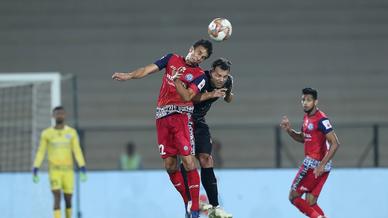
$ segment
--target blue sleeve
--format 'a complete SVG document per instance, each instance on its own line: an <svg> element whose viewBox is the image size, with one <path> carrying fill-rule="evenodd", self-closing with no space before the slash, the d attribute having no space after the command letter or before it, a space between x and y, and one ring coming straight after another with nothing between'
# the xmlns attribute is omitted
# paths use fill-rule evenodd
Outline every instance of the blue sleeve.
<svg viewBox="0 0 388 218"><path fill-rule="evenodd" d="M210 80L209 80L208 74L209 72L208 71L205 71L205 76L201 76L197 78L192 82L196 84L198 88L201 87L201 89L199 89L199 90L201 93L205 93L208 89L209 87ZM200 86L198 87L198 85L200 85L204 78L204 85L202 87Z"/></svg>
<svg viewBox="0 0 388 218"><path fill-rule="evenodd" d="M205 85L207 84L206 77L205 75L202 75L196 78L191 82L190 81L190 85L189 87L198 94L199 92L203 92L205 89ZM193 88L196 87L196 89Z"/></svg>
<svg viewBox="0 0 388 218"><path fill-rule="evenodd" d="M328 118L323 118L319 121L318 126L318 130L325 134L325 135L333 130L333 128Z"/></svg>
<svg viewBox="0 0 388 218"><path fill-rule="evenodd" d="M167 65L168 62L173 55L172 53L168 54L164 56L158 60L153 63L158 66L159 70L160 70L164 69Z"/></svg>

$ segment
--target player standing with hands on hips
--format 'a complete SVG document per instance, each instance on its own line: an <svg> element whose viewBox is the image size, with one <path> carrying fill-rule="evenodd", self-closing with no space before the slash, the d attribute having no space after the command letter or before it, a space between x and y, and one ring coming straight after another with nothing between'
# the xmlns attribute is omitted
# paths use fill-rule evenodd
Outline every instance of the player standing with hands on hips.
<svg viewBox="0 0 388 218"><path fill-rule="evenodd" d="M310 218L325 218L325 215L321 208L317 205L317 200L330 172L332 165L332 160L339 146L338 139L329 120L325 114L317 108L318 99L318 94L316 90L311 88L306 88L302 90L302 100L301 102L305 113L303 121L303 125L300 133L291 128L291 124L286 116L284 116L280 124L280 125L294 140L304 144L304 149L305 157L302 165L293 181L289 195L289 199L293 205ZM305 195L305 199L301 198L304 193Z"/></svg>

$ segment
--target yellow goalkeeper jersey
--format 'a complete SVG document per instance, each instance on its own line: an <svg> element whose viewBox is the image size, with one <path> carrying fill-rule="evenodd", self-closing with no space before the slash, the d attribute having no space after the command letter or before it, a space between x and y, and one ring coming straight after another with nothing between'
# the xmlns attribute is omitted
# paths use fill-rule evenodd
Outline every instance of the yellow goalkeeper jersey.
<svg viewBox="0 0 388 218"><path fill-rule="evenodd" d="M42 131L39 147L36 155L34 163L34 167L40 167L47 151L48 157L49 169L53 169L57 168L62 169L73 169L73 158L72 154L74 153L74 155L79 167L85 166L85 161L80 147L78 135L75 129L65 125L64 129L55 129L54 127L50 127Z"/></svg>

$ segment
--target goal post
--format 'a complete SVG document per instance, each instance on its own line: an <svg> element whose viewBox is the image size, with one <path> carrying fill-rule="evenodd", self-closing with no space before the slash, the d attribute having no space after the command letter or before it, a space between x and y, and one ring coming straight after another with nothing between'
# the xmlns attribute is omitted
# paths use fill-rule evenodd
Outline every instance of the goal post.
<svg viewBox="0 0 388 218"><path fill-rule="evenodd" d="M41 82L49 82L51 85L51 108L53 108L61 104L61 74L57 72L53 72L49 73L1 73L0 76L0 83L6 83L10 84L15 83L24 83L28 82L32 83Z"/></svg>
<svg viewBox="0 0 388 218"><path fill-rule="evenodd" d="M54 123L51 117L51 110L56 106L61 105L61 74L56 72L52 73L0 73L0 121L0 171L5 171L9 172L18 171L27 171L31 170L31 166L35 152L37 148L41 131ZM46 168L45 164L43 167Z"/></svg>

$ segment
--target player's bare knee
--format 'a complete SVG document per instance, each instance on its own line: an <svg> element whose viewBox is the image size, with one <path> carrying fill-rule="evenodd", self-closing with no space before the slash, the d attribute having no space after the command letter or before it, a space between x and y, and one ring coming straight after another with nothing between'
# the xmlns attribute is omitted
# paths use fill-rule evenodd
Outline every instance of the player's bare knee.
<svg viewBox="0 0 388 218"><path fill-rule="evenodd" d="M184 167L186 171L190 171L195 169L195 161L194 156L190 155L186 155L188 156L182 156L182 162Z"/></svg>
<svg viewBox="0 0 388 218"><path fill-rule="evenodd" d="M208 168L213 167L213 159L211 155L207 154L202 154L202 152L199 156L199 161L202 168Z"/></svg>
<svg viewBox="0 0 388 218"><path fill-rule="evenodd" d="M288 198L291 204L293 204L293 200L296 198L294 197L290 195L289 194Z"/></svg>
<svg viewBox="0 0 388 218"><path fill-rule="evenodd" d="M311 206L315 205L316 203L316 201L307 201L307 203Z"/></svg>
<svg viewBox="0 0 388 218"><path fill-rule="evenodd" d="M173 173L177 171L178 170L176 165L170 164L165 164L165 168L168 173Z"/></svg>
<svg viewBox="0 0 388 218"><path fill-rule="evenodd" d="M164 166L167 172L172 173L178 170L177 163L177 162L176 158L169 157L169 158L164 159Z"/></svg>
<svg viewBox="0 0 388 218"><path fill-rule="evenodd" d="M195 169L195 163L194 162L191 162L184 164L184 167L186 171L190 171Z"/></svg>
<svg viewBox="0 0 388 218"><path fill-rule="evenodd" d="M294 191L290 191L289 196L288 195L289 201L292 203L290 204L295 204L293 202L295 198L299 197L300 195L300 194Z"/></svg>
<svg viewBox="0 0 388 218"><path fill-rule="evenodd" d="M309 205L312 206L316 204L317 200L318 199L314 196L310 194L307 194L306 196L306 200Z"/></svg>
<svg viewBox="0 0 388 218"><path fill-rule="evenodd" d="M195 162L193 156L186 156L182 158L183 165L186 171L190 171L195 169L196 168L195 166Z"/></svg>

